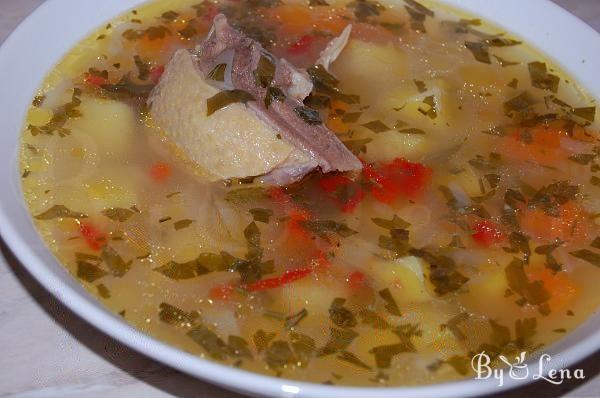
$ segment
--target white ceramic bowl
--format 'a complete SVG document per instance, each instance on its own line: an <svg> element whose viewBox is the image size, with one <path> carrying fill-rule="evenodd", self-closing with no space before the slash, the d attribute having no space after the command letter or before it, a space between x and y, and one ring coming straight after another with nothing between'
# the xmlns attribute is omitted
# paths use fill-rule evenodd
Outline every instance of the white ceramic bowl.
<svg viewBox="0 0 600 398"><path fill-rule="evenodd" d="M0 234L20 261L41 284L73 311L107 334L142 353L189 374L230 389L260 397L332 397L375 398L462 397L494 393L530 382L531 378L520 380L505 379L505 385L499 388L496 380L467 380L428 386L404 388L350 388L304 383L264 376L206 361L158 341L132 328L121 319L108 311L70 276L47 249L35 230L22 198L17 162L17 150L24 117L33 96L46 74L71 47L97 27L126 10L143 2L142 0L48 0L17 28L0 50ZM492 22L524 39L554 59L596 98L600 98L600 35L589 27L548 0L442 0ZM556 344L544 350L554 358L546 367L565 368L600 349L600 315L598 315Z"/></svg>

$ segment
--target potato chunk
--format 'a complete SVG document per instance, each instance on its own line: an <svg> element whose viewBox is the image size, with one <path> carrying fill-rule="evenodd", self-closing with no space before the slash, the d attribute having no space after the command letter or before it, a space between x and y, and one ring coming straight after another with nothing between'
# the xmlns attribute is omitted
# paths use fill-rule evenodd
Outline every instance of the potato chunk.
<svg viewBox="0 0 600 398"><path fill-rule="evenodd" d="M361 93L361 103L373 103L390 89L389 81L395 81L407 72L405 54L391 44L387 45L380 45L359 40L351 39L337 60L331 67L332 73L341 80L342 89L349 93Z"/></svg>
<svg viewBox="0 0 600 398"><path fill-rule="evenodd" d="M132 142L136 124L136 117L134 112L128 105L121 102L99 98L83 97L82 102L79 108L84 117L73 119L69 122L68 127L78 133L87 135L91 140L86 142L87 145L96 145L96 148L87 148L96 152L104 152L119 156L129 153L129 149Z"/></svg>

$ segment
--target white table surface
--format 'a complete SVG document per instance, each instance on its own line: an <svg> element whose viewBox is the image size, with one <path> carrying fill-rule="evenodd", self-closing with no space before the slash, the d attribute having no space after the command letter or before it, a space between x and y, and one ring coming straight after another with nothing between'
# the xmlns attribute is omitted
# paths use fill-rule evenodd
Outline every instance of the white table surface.
<svg viewBox="0 0 600 398"><path fill-rule="evenodd" d="M218 388L185 375L135 352L100 332L72 313L43 289L25 270L14 257L0 238L0 248L3 254L0 258L0 397L137 397L152 398L159 397L240 398L241 396ZM584 369L586 381L566 382L560 386L554 386L544 381L497 397L600 397L600 352L575 367ZM0 0L0 44L24 17L45 0ZM600 0L554 0L581 18L600 32Z"/></svg>

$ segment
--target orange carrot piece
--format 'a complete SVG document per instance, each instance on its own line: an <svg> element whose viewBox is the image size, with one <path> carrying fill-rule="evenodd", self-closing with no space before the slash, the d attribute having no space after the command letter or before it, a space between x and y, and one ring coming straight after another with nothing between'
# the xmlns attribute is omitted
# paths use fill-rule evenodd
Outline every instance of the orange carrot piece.
<svg viewBox="0 0 600 398"><path fill-rule="evenodd" d="M151 167L150 171L150 175L154 181L160 183L164 182L169 179L172 174L171 166L166 163L162 162L157 162Z"/></svg>
<svg viewBox="0 0 600 398"><path fill-rule="evenodd" d="M522 229L528 235L543 242L552 242L557 239L564 242L575 241L584 241L589 235L591 228L590 222L583 209L577 205L575 201L570 201L561 206L559 217L554 217L546 214L543 210L537 209L528 209L524 211L521 220Z"/></svg>
<svg viewBox="0 0 600 398"><path fill-rule="evenodd" d="M543 282L544 287L551 296L549 303L551 310L559 310L567 308L577 296L579 290L566 272L562 272L554 273L547 268L533 267L527 272L528 276L531 281L539 281Z"/></svg>

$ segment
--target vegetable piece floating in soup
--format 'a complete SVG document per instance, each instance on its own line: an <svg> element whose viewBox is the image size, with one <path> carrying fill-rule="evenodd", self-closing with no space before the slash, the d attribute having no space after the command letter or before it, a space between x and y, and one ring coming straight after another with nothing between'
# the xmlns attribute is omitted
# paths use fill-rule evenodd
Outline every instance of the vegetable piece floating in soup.
<svg viewBox="0 0 600 398"><path fill-rule="evenodd" d="M596 287L600 279L600 147L595 103L575 81L517 37L431 2L321 1L231 1L166 0L153 2L114 20L72 50L49 75L30 109L22 139L21 162L23 192L39 231L64 266L105 305L144 332L199 356L259 373L319 383L367 386L391 386L428 384L471 376L471 355L485 350L495 358L538 350L572 330L599 308Z"/></svg>

